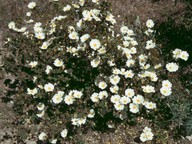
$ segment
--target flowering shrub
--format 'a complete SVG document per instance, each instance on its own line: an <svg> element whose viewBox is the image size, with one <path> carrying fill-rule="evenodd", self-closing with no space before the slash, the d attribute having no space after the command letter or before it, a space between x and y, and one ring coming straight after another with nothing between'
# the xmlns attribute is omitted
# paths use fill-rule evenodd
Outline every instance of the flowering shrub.
<svg viewBox="0 0 192 144"><path fill-rule="evenodd" d="M102 118L107 118L103 123L110 128L118 121L126 123L132 119L136 121L137 116L147 118L158 109L158 102L167 97L172 95L173 86L166 73L172 74L179 70L179 64L176 59L187 60L189 56L187 52L177 49L173 51L173 61L166 62L162 61L160 47L155 42L154 35L155 37L154 23L151 19L147 20L145 26L135 27L132 28L125 25L121 26L120 31L115 31L116 21L111 11L107 2L96 0L89 1L83 0L75 1L64 6L57 1L52 0L49 5L59 5L57 15L45 23L37 21L33 18L33 13L38 6L38 3L32 2L28 4L29 12L27 12L27 19L24 26L20 28L13 21L8 24L9 29L17 33L6 41L7 47L13 48L13 54L16 58L14 65L9 58L6 65L7 70L15 74L20 82L20 88L18 91L14 102L19 105L23 123L40 124L40 128L38 132L33 134L38 136L39 141L49 141L52 143L56 143L82 127L90 127L94 128L100 126ZM146 126L140 136L140 140L144 142L148 140L152 140L154 136L153 131Z"/></svg>

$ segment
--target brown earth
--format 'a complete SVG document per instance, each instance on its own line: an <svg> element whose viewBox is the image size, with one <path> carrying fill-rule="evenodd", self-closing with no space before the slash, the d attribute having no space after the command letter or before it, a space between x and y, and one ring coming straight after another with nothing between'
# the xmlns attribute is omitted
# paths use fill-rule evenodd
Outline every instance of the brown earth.
<svg viewBox="0 0 192 144"><path fill-rule="evenodd" d="M179 2L177 4L172 0L160 0L156 2L152 2L149 0L107 0L112 3L112 7L114 11L114 14L118 17L117 19L120 26L123 20L126 20L127 23L133 23L136 17L138 15L143 23L149 18L154 20L157 24L166 21L168 17L174 17L179 19L186 7L185 3ZM7 53L8 50L3 48L3 37L7 34L8 30L7 25L10 21L15 21L19 20L24 16L27 11L27 5L31 0L0 0L0 98L3 96L7 88L3 84L4 80L10 75L4 73L3 69L1 65L3 65L3 58ZM134 141L134 137L138 135L138 131L137 128L132 128L120 126L116 130L112 130L112 132L107 132L105 133L89 131L88 133L78 137L76 142L83 142L87 144L100 144L98 143L105 144L133 144L137 142L130 142ZM13 128L7 128L8 125L14 120L14 116L11 110L11 103L8 104L2 103L1 98L0 100L0 139L8 133L12 132ZM13 144L13 140L9 139L5 141L0 141L0 143L5 144ZM181 143L186 144L191 142L185 141L181 141L177 143ZM42 1L42 3L48 1L46 0ZM175 143L170 140L169 143ZM59 0L64 2L67 0ZM73 143L72 141L68 143ZM135 133L132 132L135 131ZM33 0L36 1L38 0Z"/></svg>

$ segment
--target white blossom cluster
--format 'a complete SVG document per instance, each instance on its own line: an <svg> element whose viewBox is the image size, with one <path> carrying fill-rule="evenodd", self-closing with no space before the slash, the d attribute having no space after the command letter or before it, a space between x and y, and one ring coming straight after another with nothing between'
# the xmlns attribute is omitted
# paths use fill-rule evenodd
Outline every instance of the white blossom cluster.
<svg viewBox="0 0 192 144"><path fill-rule="evenodd" d="M187 51L183 51L179 49L175 49L173 52L173 59L174 57L177 61L177 59L181 59L187 61L189 57L189 55Z"/></svg>
<svg viewBox="0 0 192 144"><path fill-rule="evenodd" d="M172 92L172 83L170 81L166 80L165 79L162 83L162 87L161 87L160 91L163 96L170 96Z"/></svg>
<svg viewBox="0 0 192 144"><path fill-rule="evenodd" d="M154 28L154 23L151 19L147 20L145 35L147 38L143 46L136 39L137 35L132 29L124 25L120 29L121 34L115 34L113 28L116 23L115 18L111 12L106 12L105 18L101 10L95 8L87 10L85 6L82 12L80 18L74 20L75 24L68 25L66 30L67 40L72 45L60 45L53 49L53 51L61 52L59 50L65 49L64 53L70 54L74 57L78 57L82 51L89 60L90 67L94 69L102 67L103 61L102 56L108 54L107 39L120 37L121 43L117 43L116 49L126 61L123 66L120 67L116 62L115 56L113 57L106 62L112 70L110 74L106 75L104 74L100 74L100 79L95 81L93 85L92 93L86 94L85 91L77 89L67 89L59 87L57 83L53 83L49 81L42 83L38 82L41 77L35 76L33 78L37 86L34 88L27 88L27 94L31 95L35 98L41 92L50 97L49 101L53 106L64 105L68 107L71 107L79 101L84 99L88 95L89 100L91 101L92 107L86 116L80 117L75 115L71 116L71 124L75 126L80 126L85 124L90 119L95 117L96 111L95 106L101 102L105 101L110 102L106 105L112 105L115 111L120 112L127 109L132 113L139 113L143 107L149 110L156 109L156 103L151 101L151 97L159 93L164 96L170 96L172 93L172 83L168 80L162 80L160 90L156 85L160 80L160 75L158 70L164 66L162 63L158 63L154 64L150 63L151 51L158 49L155 41L152 37L154 33L153 26ZM26 33L26 36L32 35L33 38L39 41L40 45L37 49L42 53L52 49L50 47L55 39L59 38L54 36L57 28L63 29L62 25L58 25L58 21L64 22L69 17L68 12L72 10L79 14L79 9L85 5L85 0L79 0L79 1L62 7L62 12L65 14L57 16L51 19L47 28L42 22L35 22L33 25L33 30L30 34ZM66 66L68 62L62 57L58 56L49 60L50 63L47 63L44 68L44 72L48 77L54 70L61 70L66 73L68 73ZM108 29L109 36L99 37L88 32L81 31L86 27L87 23L104 21ZM140 140L144 142L148 140L152 140L154 136L150 128L146 127L145 128L140 136ZM173 50L173 57L177 60L179 58L186 61L190 55L186 52L179 49ZM36 115L39 118L43 118L47 106L41 102L36 106L38 111ZM178 64L172 62L165 65L166 69L170 72L176 72L179 68ZM27 61L27 66L33 69L38 68L41 62L35 59L32 61ZM18 32L26 32L26 28L17 29L14 22L10 22L8 26L11 29ZM46 132L41 132L38 138L43 141L48 138ZM38 5L34 2L30 2L27 7L32 10ZM69 130L65 129L61 133L61 137L65 138ZM94 5L99 5L99 0L92 0ZM56 143L58 139L54 139L51 143ZM28 12L27 17L31 16L32 12ZM138 85L133 83L136 79ZM52 0L52 2L56 2L59 0ZM137 67L137 72L135 69Z"/></svg>
<svg viewBox="0 0 192 144"><path fill-rule="evenodd" d="M152 140L154 136L154 134L152 132L151 128L146 127L143 129L143 133L141 133L140 138L141 141L144 142L149 141L147 140Z"/></svg>
<svg viewBox="0 0 192 144"><path fill-rule="evenodd" d="M189 55L187 51L183 51L179 49L175 49L173 52L173 58L176 60L181 59L185 61L187 61L189 57ZM178 71L179 67L179 65L178 64L174 62L169 62L171 63L166 64L166 69L170 72L174 72Z"/></svg>

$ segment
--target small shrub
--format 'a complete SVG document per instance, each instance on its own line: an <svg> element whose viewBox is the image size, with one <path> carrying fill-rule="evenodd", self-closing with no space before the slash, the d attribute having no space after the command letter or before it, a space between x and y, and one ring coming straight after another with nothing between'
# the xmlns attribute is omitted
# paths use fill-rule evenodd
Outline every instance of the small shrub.
<svg viewBox="0 0 192 144"><path fill-rule="evenodd" d="M95 0L89 1L80 0L64 6L63 4L53 0L47 3L52 7L56 9L53 18L42 21L36 21L33 16L36 11L40 11L41 6L33 2L28 5L29 9L24 26L20 28L13 22L8 23L10 30L15 31L15 35L9 36L6 46L11 49L12 56L8 57L6 61L5 69L16 76L18 80L17 88L12 98L15 104L14 108L18 114L18 122L27 125L39 125L39 129L33 133L29 132L28 138L37 137L39 141L50 142L55 143L62 142L62 138L71 137L74 133L84 131L88 128L101 129L111 128L118 123L129 123L136 122L138 118L144 118L149 120L151 126L153 125L160 110L163 102L168 96L172 97L173 86L169 77L174 78L176 71L179 71L179 64L177 59L187 60L189 56L187 52L178 50L174 51L174 59L167 62L162 60L162 56L160 46L156 44L155 37L154 22L149 19L144 26L140 25L129 27L125 25L121 26L120 31L114 31L116 23L108 2ZM142 142L153 139L154 134L152 128L145 127L141 133L140 138ZM47 13L42 13L41 17L46 16ZM168 107L166 103L164 105Z"/></svg>

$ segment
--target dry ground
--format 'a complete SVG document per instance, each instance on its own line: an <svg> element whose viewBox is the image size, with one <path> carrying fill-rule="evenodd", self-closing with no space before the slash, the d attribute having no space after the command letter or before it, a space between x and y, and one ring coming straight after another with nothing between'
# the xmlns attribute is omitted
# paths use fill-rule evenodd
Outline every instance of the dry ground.
<svg viewBox="0 0 192 144"><path fill-rule="evenodd" d="M179 2L177 4L172 0L160 0L157 2L152 3L150 0L108 0L112 2L112 7L116 16L119 15L118 22L122 21L126 19L128 23L133 23L136 16L140 16L141 22L145 22L149 18L153 19L157 24L165 21L170 16L178 18L181 16L186 7L185 3ZM26 7L30 0L0 0L0 79L0 98L6 90L3 84L4 79L9 75L3 72L3 68L1 66L3 63L2 57L6 54L8 50L3 48L3 38L7 31L7 25L10 21L14 21L18 20L18 16L21 18L27 11ZM134 140L132 136L138 135L132 133L132 129L123 127L124 126L119 126L117 130L112 130L112 132L107 132L105 133L89 131L88 133L77 138L78 140L83 142L87 144L127 144ZM13 113L11 111L11 104L5 104L0 101L0 140L5 134L5 132L12 132L7 128L7 124L12 122L14 119ZM5 144L11 144L14 142L9 139L8 140L0 143ZM178 142L186 144L191 142L183 141L185 142ZM48 1L47 0L43 0L42 2ZM169 143L173 143L171 140ZM62 1L67 1L65 0L59 0ZM132 142L132 144L134 143L136 142ZM118 24L121 25L121 23ZM36 1L38 0L33 0Z"/></svg>

